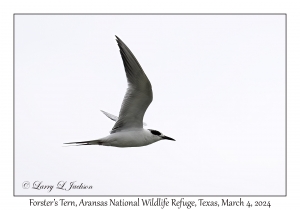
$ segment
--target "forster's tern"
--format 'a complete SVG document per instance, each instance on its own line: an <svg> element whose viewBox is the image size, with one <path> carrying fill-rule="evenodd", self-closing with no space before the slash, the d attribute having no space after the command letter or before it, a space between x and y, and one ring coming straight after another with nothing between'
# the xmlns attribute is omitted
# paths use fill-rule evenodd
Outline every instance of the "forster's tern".
<svg viewBox="0 0 300 210"><path fill-rule="evenodd" d="M139 63L133 54L120 38L116 36L116 40L118 44L125 69L128 85L127 91L123 100L120 112L118 117L103 111L102 112L108 117L116 122L109 135L103 138L88 141L72 142L66 143L64 144L85 145L97 145L121 147L134 147L145 146L164 139L176 141L174 139L167 136L156 130L150 129L143 129L143 118L145 113L153 98L152 88L151 84Z"/></svg>

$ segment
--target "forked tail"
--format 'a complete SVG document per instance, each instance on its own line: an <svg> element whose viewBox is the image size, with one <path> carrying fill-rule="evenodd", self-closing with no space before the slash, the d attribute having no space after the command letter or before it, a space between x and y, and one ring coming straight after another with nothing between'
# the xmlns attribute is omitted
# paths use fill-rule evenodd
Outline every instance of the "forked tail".
<svg viewBox="0 0 300 210"><path fill-rule="evenodd" d="M92 141L87 141L75 142L71 142L65 143L63 144L68 144L70 146L75 146L90 145L102 145L102 141L100 140L90 140Z"/></svg>

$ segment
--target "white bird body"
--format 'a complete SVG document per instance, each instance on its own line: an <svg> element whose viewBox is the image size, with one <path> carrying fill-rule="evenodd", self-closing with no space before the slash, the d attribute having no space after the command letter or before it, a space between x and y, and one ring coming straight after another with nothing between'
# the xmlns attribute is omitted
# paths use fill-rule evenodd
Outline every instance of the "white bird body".
<svg viewBox="0 0 300 210"><path fill-rule="evenodd" d="M129 129L119 132L113 133L103 138L93 141L95 142L90 142L89 145L101 145L105 146L124 147L137 147L149 145L162 139L162 137L158 136L153 136L153 135L149 130L145 129Z"/></svg>
<svg viewBox="0 0 300 210"><path fill-rule="evenodd" d="M163 139L176 141L173 139L164 135L160 132L155 130L143 128L143 118L145 113L153 98L152 87L150 82L137 60L128 47L116 36L125 69L128 85L127 91L123 100L120 112L118 117L103 111L102 112L108 117L116 122L109 135L103 138L89 141L73 142L66 143L64 144L86 145L98 145L120 147L136 147L145 146Z"/></svg>

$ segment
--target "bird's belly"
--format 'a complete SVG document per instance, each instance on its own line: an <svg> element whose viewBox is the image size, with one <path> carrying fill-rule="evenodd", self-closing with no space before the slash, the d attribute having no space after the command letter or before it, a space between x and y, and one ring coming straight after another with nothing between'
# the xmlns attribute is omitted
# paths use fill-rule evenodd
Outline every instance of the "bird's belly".
<svg viewBox="0 0 300 210"><path fill-rule="evenodd" d="M114 137L102 144L105 146L124 147L136 147L145 146L150 144L154 142L150 142L145 139L144 135L140 134L120 133L122 134L118 134L111 137Z"/></svg>

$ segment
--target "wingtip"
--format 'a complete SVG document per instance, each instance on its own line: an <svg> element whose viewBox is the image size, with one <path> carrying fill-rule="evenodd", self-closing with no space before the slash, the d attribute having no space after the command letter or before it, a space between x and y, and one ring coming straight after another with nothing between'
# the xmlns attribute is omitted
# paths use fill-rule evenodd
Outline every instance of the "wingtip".
<svg viewBox="0 0 300 210"><path fill-rule="evenodd" d="M123 41L116 35L115 34L116 40L117 42L120 47L124 45L125 45Z"/></svg>
<svg viewBox="0 0 300 210"><path fill-rule="evenodd" d="M116 35L115 34L116 40L118 42L122 40Z"/></svg>

